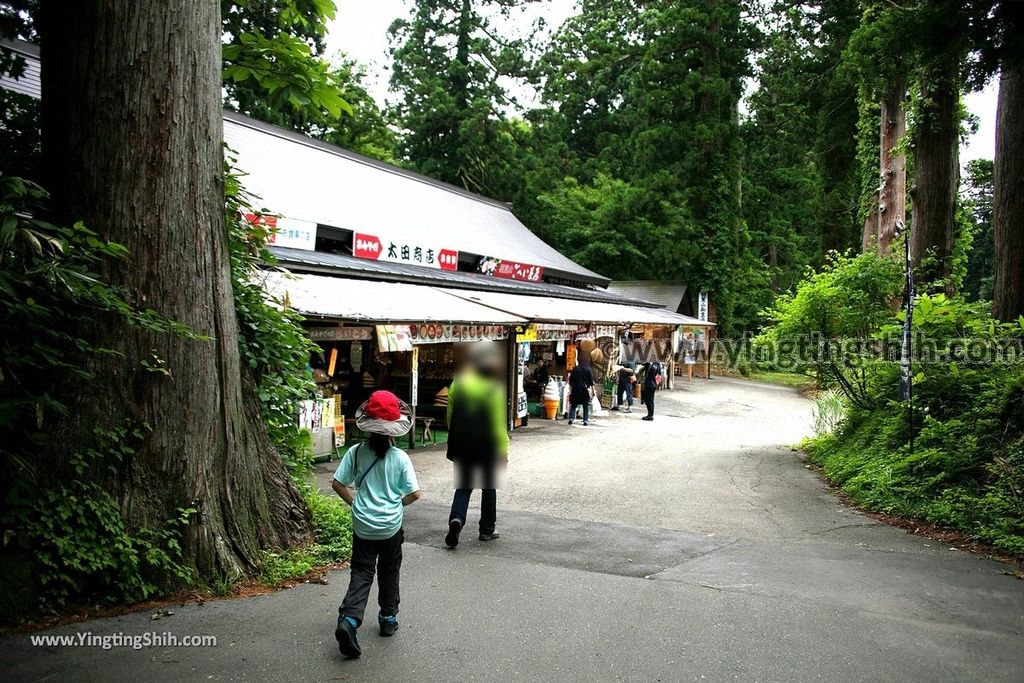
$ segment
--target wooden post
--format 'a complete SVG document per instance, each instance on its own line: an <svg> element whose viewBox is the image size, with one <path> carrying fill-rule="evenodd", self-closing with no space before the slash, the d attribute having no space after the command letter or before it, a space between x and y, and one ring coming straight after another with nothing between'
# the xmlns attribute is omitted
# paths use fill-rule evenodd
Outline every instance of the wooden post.
<svg viewBox="0 0 1024 683"><path fill-rule="evenodd" d="M418 362L419 350L417 346L413 346L411 353L410 386L411 410L412 429L410 430L409 445L410 450L414 450L416 446L415 442L416 430L416 409L418 402Z"/></svg>

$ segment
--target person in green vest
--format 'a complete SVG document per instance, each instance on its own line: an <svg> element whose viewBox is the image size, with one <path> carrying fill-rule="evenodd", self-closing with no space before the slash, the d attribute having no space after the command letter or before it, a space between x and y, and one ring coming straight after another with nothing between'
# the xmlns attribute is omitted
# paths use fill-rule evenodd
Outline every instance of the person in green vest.
<svg viewBox="0 0 1024 683"><path fill-rule="evenodd" d="M448 430L447 458L454 463L455 489L445 543L451 549L458 545L460 532L465 525L469 502L473 489L481 489L481 516L479 526L479 541L493 541L501 536L496 532L496 490L499 471L507 461L508 442L507 401L505 385L506 372L501 348L493 341L480 341L470 348L467 365L456 377L449 390L447 413Z"/></svg>

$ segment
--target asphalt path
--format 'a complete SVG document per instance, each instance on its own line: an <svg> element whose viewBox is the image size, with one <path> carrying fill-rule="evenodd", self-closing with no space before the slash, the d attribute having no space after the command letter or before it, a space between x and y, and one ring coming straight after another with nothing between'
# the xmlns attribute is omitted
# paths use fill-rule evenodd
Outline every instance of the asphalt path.
<svg viewBox="0 0 1024 683"><path fill-rule="evenodd" d="M425 498L407 510L400 632L390 640L379 637L373 624L375 593L360 635L365 655L359 660L342 661L332 635L336 609L347 584L347 570L329 573L325 584L308 584L256 598L179 606L157 621L149 611L66 626L42 635L175 633L217 635L217 647L114 649L33 646L27 634L0 639L3 680L342 680L365 681L459 680L1024 681L1024 583L1003 572L1017 569L888 527L843 506L790 446L809 433L810 404L792 390L717 378L659 394L656 421L641 422L639 413L598 415L588 427L536 421L513 437L507 482L499 494L499 540L484 544L474 537L475 508L457 550L442 544L452 479L441 449L416 450L413 456ZM332 464L319 467L321 487L329 482Z"/></svg>

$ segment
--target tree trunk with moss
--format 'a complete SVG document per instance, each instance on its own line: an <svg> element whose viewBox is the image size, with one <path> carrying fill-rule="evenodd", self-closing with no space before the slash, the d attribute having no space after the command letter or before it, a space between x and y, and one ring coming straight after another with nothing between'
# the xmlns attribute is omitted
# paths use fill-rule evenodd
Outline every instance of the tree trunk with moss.
<svg viewBox="0 0 1024 683"><path fill-rule="evenodd" d="M99 0L42 4L43 116L44 159L56 219L83 221L103 238L125 245L128 258L103 265L103 276L123 289L132 303L183 323L204 338L194 339L137 329L117 320L97 333L96 344L118 351L94 365L95 379L67 388L73 411L58 437L64 456L91 443L94 431L129 425L147 428L140 444L109 478L130 529L160 529L183 508L196 508L183 537L183 563L201 578L249 576L259 566L261 549L290 547L309 537L308 511L270 440L251 386L241 367L224 214L221 91L220 3L216 0L190 0L169 4L155 0Z"/></svg>
<svg viewBox="0 0 1024 683"><path fill-rule="evenodd" d="M993 315L1003 321L1013 321L1024 314L1024 59L1012 64L1004 63L1000 81L996 128L996 144L994 169L993 225L995 240L995 271L993 301Z"/></svg>
<svg viewBox="0 0 1024 683"><path fill-rule="evenodd" d="M906 212L906 157L898 148L906 133L906 118L904 105L905 83L900 78L881 100L880 177L878 210L875 236L879 252L883 254L890 252L892 243L905 226Z"/></svg>
<svg viewBox="0 0 1024 683"><path fill-rule="evenodd" d="M947 278L951 273L956 230L955 214L959 172L958 148L959 144L959 96L954 65L953 72L931 80L923 87L920 110L916 127L914 153L915 157L914 182L911 192L912 214L911 254L913 267L921 283L935 282ZM947 281L947 294L952 293Z"/></svg>

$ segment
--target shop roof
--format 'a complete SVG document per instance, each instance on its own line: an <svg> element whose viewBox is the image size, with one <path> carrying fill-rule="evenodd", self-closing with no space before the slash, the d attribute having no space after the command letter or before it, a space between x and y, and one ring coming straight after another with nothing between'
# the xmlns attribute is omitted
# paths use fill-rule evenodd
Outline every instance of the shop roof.
<svg viewBox="0 0 1024 683"><path fill-rule="evenodd" d="M246 174L242 181L248 191L258 196L264 208L287 217L365 233L396 242L431 244L465 253L506 259L543 267L548 274L606 287L609 279L579 265L542 241L515 217L508 205L388 164L231 112L224 112L224 140L237 156L237 167Z"/></svg>
<svg viewBox="0 0 1024 683"><path fill-rule="evenodd" d="M491 307L534 322L561 323L640 324L667 325L686 325L710 327L714 324L659 308L648 308L623 304L608 303L552 297L534 296L492 292L471 292L464 290L448 290L449 295L471 302Z"/></svg>
<svg viewBox="0 0 1024 683"><path fill-rule="evenodd" d="M618 294L626 298L641 300L654 303L661 307L674 312L679 311L688 286L683 282L669 281L613 281L608 287L608 291Z"/></svg>
<svg viewBox="0 0 1024 683"><path fill-rule="evenodd" d="M438 288L403 283L381 282L315 275L292 275L278 271L267 271L262 274L264 288L271 294L286 302L288 306L309 318L317 317L373 323L436 322L510 325L524 323L526 319L484 305L455 297Z"/></svg>
<svg viewBox="0 0 1024 683"><path fill-rule="evenodd" d="M41 87L39 50L36 45L20 40L2 40L0 44L3 48L20 56L25 59L25 69L18 79L5 75L0 75L0 87L38 99L41 97Z"/></svg>
<svg viewBox="0 0 1024 683"><path fill-rule="evenodd" d="M353 256L271 246L271 252L277 257L280 264L290 270L328 274L344 277L353 277L434 285L457 289L466 289L546 296L613 303L626 303L639 306L653 306L657 305L644 301L626 299L621 295L598 289L569 287L564 285L507 280L476 273L455 272L399 263L382 262L357 258Z"/></svg>
<svg viewBox="0 0 1024 683"><path fill-rule="evenodd" d="M233 112L224 111L224 139L237 158L237 169L243 172L246 190L258 197L263 208L283 216L409 243L422 243L426 240L445 248L481 256L488 256L541 266L551 275L606 287L610 279L577 264L541 240L516 218L508 205L465 190ZM3 41L2 48L19 54L26 59L26 74L20 79L0 78L0 86L38 98L41 94L39 48L23 41Z"/></svg>

